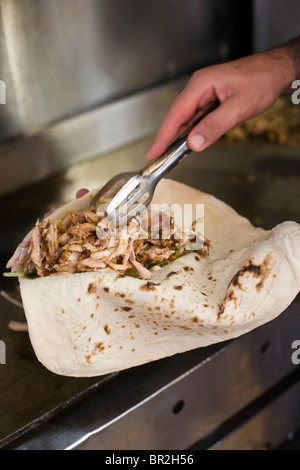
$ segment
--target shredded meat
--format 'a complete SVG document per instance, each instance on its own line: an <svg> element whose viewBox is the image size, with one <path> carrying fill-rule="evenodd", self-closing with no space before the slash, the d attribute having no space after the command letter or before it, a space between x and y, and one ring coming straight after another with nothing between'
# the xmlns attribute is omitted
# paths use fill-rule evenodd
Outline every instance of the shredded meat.
<svg viewBox="0 0 300 470"><path fill-rule="evenodd" d="M31 233L30 239L20 244L15 253L7 265L13 271L42 277L57 273L74 273L106 270L135 276L145 279L153 278L152 268L157 268L181 256L190 252L188 243L192 240L184 234L178 239L177 232L172 216L166 213L160 213L146 220L135 218L131 219L126 227L119 230L109 225L104 217L90 211L69 213L63 220L55 220L47 219L37 223ZM200 249L195 250L203 255L208 253L211 246L211 242L201 235L194 233L194 239L200 242Z"/></svg>

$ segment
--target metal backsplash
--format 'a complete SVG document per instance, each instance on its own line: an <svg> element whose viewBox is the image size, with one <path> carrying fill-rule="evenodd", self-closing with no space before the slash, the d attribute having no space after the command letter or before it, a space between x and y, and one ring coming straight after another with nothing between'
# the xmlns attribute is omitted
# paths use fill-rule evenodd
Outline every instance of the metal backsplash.
<svg viewBox="0 0 300 470"><path fill-rule="evenodd" d="M91 114L95 130L94 112L105 106L111 112L109 105L164 84L168 93L168 84L190 73L198 67L226 59L229 53L230 14L232 1L178 0L154 0L150 2L134 0L0 0L0 39L1 43L0 62L0 79L7 83L7 105L0 105L0 140L4 143L0 148L0 173L2 177L0 193L12 190L22 184L26 184L70 164L70 161L95 156L88 151L98 152L97 143L81 148L78 154L70 143L73 134L78 142L78 124L68 135L69 142L53 141L53 136L61 135L56 127L80 116ZM155 130L170 104L170 100L161 99L160 106L155 107L153 116L147 118L148 130L143 126L142 136ZM124 143L129 142L129 130L127 126ZM115 139L109 134L111 148L115 147ZM65 154L66 147L72 147L73 155ZM16 171L18 160L25 172ZM133 138L139 137L138 129L133 129ZM139 127L140 118L137 114L134 119ZM18 136L11 144L6 139ZM107 141L102 147L109 150L110 146ZM136 110L131 105L130 112L134 114ZM120 120L117 113L112 120ZM48 145L48 131L52 135ZM42 133L43 147L39 146ZM15 173L15 178L11 179L11 173ZM132 123L132 116L127 117Z"/></svg>
<svg viewBox="0 0 300 470"><path fill-rule="evenodd" d="M300 4L299 0L253 0L254 21L253 44L254 51L259 52L283 43L299 35L300 33Z"/></svg>
<svg viewBox="0 0 300 470"><path fill-rule="evenodd" d="M19 117L12 78L8 57L5 36L3 28L3 23L0 21L0 80L4 81L6 93L6 105L0 105L0 141L6 138L8 138L19 133L20 131L20 126ZM2 18L2 5L0 1L0 19Z"/></svg>
<svg viewBox="0 0 300 470"><path fill-rule="evenodd" d="M2 23L10 68L23 131L32 132L44 125L82 112L169 79L175 78L194 69L200 64L207 63L218 59L218 47L214 24L217 3L194 0L183 2L179 0L149 1L132 0L1 0Z"/></svg>

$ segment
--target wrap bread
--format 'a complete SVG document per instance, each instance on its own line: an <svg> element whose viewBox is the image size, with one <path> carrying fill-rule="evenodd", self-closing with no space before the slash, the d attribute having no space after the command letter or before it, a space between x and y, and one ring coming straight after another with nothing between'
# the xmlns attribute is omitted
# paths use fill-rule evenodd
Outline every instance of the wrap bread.
<svg viewBox="0 0 300 470"><path fill-rule="evenodd" d="M268 231L257 228L227 205L213 196L174 181L164 179L158 185L152 203L165 204L204 204L205 235L214 245L206 257L194 252L186 254L154 271L151 280L125 276L113 271L64 273L31 279L20 278L21 293L31 341L37 357L44 366L56 374L79 377L99 376L128 368L186 351L237 337L272 320L285 310L300 291L300 226L295 222L285 222ZM51 215L50 219L58 219L73 211L85 210L95 191L64 206Z"/></svg>

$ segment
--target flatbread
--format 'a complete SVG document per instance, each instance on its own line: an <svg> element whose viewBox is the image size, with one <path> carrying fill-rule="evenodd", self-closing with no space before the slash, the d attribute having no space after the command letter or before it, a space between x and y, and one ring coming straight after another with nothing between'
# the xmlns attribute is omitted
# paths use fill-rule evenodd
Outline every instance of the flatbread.
<svg viewBox="0 0 300 470"><path fill-rule="evenodd" d="M300 290L300 225L294 222L285 222L268 231L256 227L226 204L213 196L171 180L162 180L157 187L153 203L180 204L204 204L205 216L205 236L212 240L214 247L209 256L201 257L196 252L183 256L155 272L154 278L149 281L126 276L122 277L113 272L67 274L53 275L43 278L32 279L20 278L21 293L32 345L39 361L52 372L67 376L84 377L99 376L128 368L186 351L235 338L274 319L288 307ZM61 218L71 211L84 210L96 190L80 199L73 201L55 212L50 218Z"/></svg>

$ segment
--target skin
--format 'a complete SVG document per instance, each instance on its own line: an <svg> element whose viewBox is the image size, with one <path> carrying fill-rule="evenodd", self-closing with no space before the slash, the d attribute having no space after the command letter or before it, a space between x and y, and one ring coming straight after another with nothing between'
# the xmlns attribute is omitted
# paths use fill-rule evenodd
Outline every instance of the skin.
<svg viewBox="0 0 300 470"><path fill-rule="evenodd" d="M206 67L195 72L184 89L178 96L169 110L146 157L147 160L152 160L164 152L167 147L184 129L188 124L192 122L195 115L202 112L214 101L218 99L220 103L217 109L209 114L188 134L188 145L191 150L198 152L203 150L212 144L226 132L239 123L259 115L270 107L280 95L292 92L291 85L293 81L300 77L300 36L294 40L284 45L265 52L256 54L223 64Z"/></svg>

